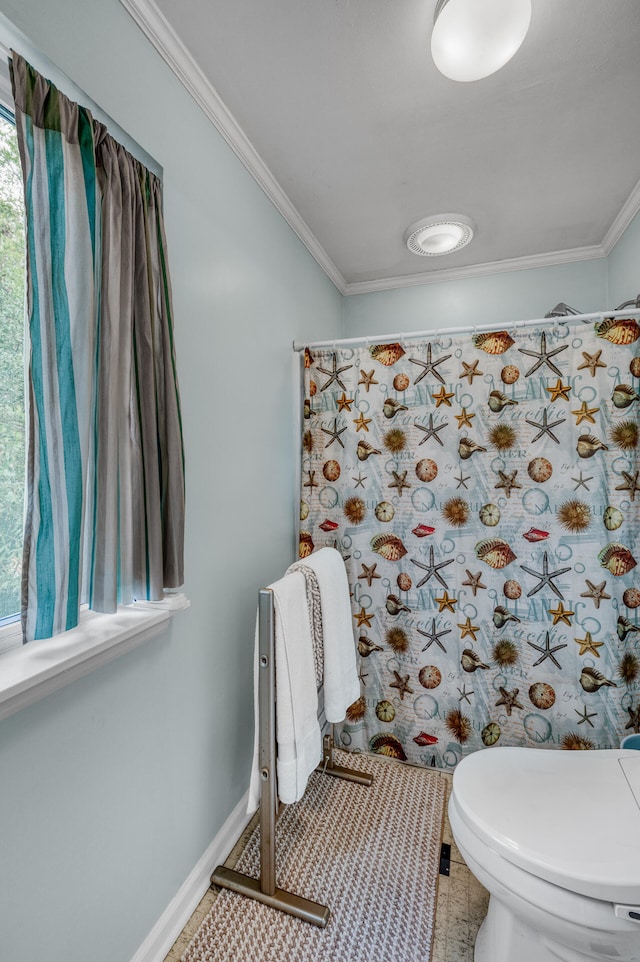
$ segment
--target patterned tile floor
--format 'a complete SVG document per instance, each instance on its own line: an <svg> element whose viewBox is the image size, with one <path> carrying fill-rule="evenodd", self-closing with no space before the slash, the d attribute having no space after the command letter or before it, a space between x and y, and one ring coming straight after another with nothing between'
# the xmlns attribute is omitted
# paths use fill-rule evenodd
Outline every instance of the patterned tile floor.
<svg viewBox="0 0 640 962"><path fill-rule="evenodd" d="M439 880L434 939L431 962L473 962L473 949L477 931L486 913L489 895L469 871L453 840L449 823L445 816L443 842L451 843L451 864L449 877L441 875ZM210 889L204 896L167 956L164 962L178 962L216 897L216 892ZM244 841L240 839L230 857L239 853ZM451 786L451 775L440 773L447 781Z"/></svg>
<svg viewBox="0 0 640 962"><path fill-rule="evenodd" d="M449 878L440 875L436 908L435 931L431 962L472 962L476 935L488 907L489 895L468 869L454 842L448 818L446 815L443 830L443 842L451 844L451 861ZM442 774L448 781L450 790L452 778L449 774Z"/></svg>

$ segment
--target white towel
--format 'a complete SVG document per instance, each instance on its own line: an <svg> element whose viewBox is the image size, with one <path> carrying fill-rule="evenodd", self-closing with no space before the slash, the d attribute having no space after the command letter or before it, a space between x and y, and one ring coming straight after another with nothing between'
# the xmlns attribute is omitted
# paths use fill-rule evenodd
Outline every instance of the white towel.
<svg viewBox="0 0 640 962"><path fill-rule="evenodd" d="M318 706L312 645L304 576L295 571L269 586L274 593L275 629L277 795L282 803L289 804L300 799L304 793L309 776L320 762L322 754L321 735L318 719ZM256 626L254 673L254 702L255 720L254 751L247 813L257 810L260 798L258 686L258 626Z"/></svg>
<svg viewBox="0 0 640 962"><path fill-rule="evenodd" d="M343 721L347 708L360 697L360 685L357 670L349 589L346 571L342 556L335 548L325 547L305 558L303 563L314 571L317 577L320 591L324 642L324 701L326 718L330 723Z"/></svg>

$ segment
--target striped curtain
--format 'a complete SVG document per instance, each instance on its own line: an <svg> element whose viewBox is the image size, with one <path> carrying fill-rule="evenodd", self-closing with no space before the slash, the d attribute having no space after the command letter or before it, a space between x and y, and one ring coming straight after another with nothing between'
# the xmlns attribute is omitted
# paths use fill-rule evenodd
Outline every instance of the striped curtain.
<svg viewBox="0 0 640 962"><path fill-rule="evenodd" d="M77 625L81 603L105 613L136 600L162 600L164 588L178 587L183 581L184 459L160 181L109 135L87 110L70 101L14 52L12 70L18 139L23 170L27 236L27 491L22 583L22 616L25 641L49 637Z"/></svg>

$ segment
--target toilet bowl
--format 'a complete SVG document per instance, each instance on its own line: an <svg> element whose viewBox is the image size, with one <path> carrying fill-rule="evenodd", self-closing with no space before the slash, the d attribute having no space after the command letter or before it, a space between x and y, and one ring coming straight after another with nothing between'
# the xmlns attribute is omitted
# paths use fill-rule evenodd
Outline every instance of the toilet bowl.
<svg viewBox="0 0 640 962"><path fill-rule="evenodd" d="M492 748L466 757L455 770L449 806L449 817L454 840L473 874L490 893L489 909L476 939L474 962L589 962L600 959L615 962L640 962L640 753L629 750L571 752L516 748Z"/></svg>

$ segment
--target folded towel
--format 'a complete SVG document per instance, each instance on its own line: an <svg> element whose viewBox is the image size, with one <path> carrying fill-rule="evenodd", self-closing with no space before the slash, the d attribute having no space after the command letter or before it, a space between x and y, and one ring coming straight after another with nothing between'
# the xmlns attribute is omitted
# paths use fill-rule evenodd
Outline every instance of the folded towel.
<svg viewBox="0 0 640 962"><path fill-rule="evenodd" d="M304 578L301 573L294 572L269 586L273 592L275 613L275 642L277 762L277 793L281 802L289 804L300 799L304 793L308 779L320 761L322 755L321 734L317 716L318 706L311 635ZM254 673L254 702L255 718L254 751L248 807L248 813L255 811L259 804L261 785L259 766L258 661L258 626L256 626Z"/></svg>
<svg viewBox="0 0 640 962"><path fill-rule="evenodd" d="M324 647L324 701L326 718L330 722L343 721L347 708L360 697L360 685L357 670L349 589L346 571L342 556L336 549L325 547L305 558L303 564L315 571L320 590Z"/></svg>

